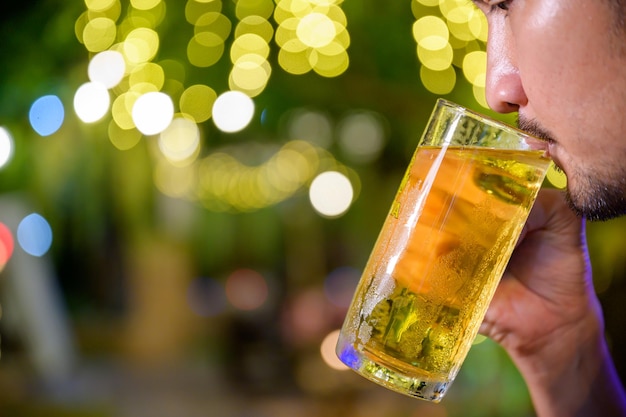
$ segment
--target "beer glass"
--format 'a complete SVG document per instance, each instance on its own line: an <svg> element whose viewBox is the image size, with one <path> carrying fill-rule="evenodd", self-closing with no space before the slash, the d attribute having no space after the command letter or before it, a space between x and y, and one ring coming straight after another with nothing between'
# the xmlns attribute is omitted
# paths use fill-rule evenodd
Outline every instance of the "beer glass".
<svg viewBox="0 0 626 417"><path fill-rule="evenodd" d="M398 190L363 273L341 331L336 352L341 361L363 376L387 388L414 397L439 402L456 376L471 346L551 162L546 155L546 143L520 131L443 99L439 99Z"/></svg>

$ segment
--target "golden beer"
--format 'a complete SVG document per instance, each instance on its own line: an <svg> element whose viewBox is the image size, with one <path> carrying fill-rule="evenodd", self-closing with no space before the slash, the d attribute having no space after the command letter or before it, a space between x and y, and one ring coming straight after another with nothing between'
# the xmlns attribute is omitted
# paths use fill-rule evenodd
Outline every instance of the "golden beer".
<svg viewBox="0 0 626 417"><path fill-rule="evenodd" d="M366 266L341 333L337 349L338 357L350 367L370 379L389 388L411 396L439 401L454 378L470 348L543 180L549 161L541 150L494 149L477 146L419 146L416 152Z"/></svg>

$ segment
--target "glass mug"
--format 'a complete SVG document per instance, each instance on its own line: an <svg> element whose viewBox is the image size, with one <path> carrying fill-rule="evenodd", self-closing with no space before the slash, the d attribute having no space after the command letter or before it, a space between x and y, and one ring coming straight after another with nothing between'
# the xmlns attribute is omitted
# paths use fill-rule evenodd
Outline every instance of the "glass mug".
<svg viewBox="0 0 626 417"><path fill-rule="evenodd" d="M342 328L337 345L337 355L342 362L363 376L389 389L414 397L439 402L455 378L471 346L551 162L546 155L546 143L525 133L445 100L439 99L403 179L363 273Z"/></svg>

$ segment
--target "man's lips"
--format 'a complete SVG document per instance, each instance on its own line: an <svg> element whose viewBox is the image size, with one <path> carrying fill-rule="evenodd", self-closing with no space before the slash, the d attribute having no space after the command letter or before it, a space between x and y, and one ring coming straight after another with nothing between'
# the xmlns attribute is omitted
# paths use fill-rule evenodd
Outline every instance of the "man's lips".
<svg viewBox="0 0 626 417"><path fill-rule="evenodd" d="M559 169L563 170L562 164L560 162L558 155L559 151L559 147L557 142L553 140L548 140L548 144L547 155L550 159L551 158L554 163Z"/></svg>

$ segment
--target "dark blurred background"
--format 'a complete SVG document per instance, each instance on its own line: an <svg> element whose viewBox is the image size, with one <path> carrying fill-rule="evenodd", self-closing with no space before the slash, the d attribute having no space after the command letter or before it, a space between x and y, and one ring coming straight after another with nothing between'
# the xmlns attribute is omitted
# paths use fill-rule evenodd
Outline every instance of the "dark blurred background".
<svg viewBox="0 0 626 417"><path fill-rule="evenodd" d="M342 368L333 355L334 341L360 273L436 98L442 96L511 123L514 117L492 115L484 101L485 20L464 0L347 1L311 0L40 0L5 3L0 14L0 413L6 417L51 416L154 417L186 416L245 417L322 416L382 417L533 416L526 387L501 347L479 337L447 397L439 406L394 394ZM607 333L621 377L626 376L625 314L619 312L626 297L624 219L588 225L596 288L605 310ZM552 171L545 186L563 187L563 177Z"/></svg>

